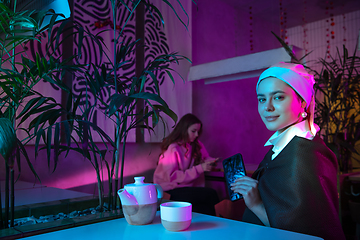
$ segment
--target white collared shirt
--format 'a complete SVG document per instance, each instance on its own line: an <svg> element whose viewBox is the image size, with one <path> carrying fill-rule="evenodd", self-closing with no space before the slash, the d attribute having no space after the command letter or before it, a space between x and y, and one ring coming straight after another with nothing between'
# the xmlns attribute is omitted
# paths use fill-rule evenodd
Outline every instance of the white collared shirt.
<svg viewBox="0 0 360 240"><path fill-rule="evenodd" d="M265 144L264 146L268 146L272 145L274 146L272 150L274 152L271 159L273 160L285 147L293 138L295 136L301 137L306 139L311 140L316 136L314 135L313 135L309 129L307 120L298 123L286 129L285 131L280 134L279 133L278 131L273 134Z"/></svg>

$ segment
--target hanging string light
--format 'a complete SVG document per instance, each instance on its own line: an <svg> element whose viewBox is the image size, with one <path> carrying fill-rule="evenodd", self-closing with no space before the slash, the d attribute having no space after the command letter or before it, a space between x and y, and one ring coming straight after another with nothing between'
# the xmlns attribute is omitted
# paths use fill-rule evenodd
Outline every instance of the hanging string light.
<svg viewBox="0 0 360 240"><path fill-rule="evenodd" d="M330 57L330 27L329 22L330 22L328 17L326 19L326 26L327 24L326 31L326 36L327 50L326 55L329 59ZM328 16L329 14L329 9L330 9L329 5L329 1L326 1L327 6L326 7L326 15Z"/></svg>
<svg viewBox="0 0 360 240"><path fill-rule="evenodd" d="M346 42L346 30L345 21L346 17L345 13L342 14L343 18L343 42L344 46ZM344 10L344 4L343 2L342 7ZM342 12L344 12L343 10Z"/></svg>
<svg viewBox="0 0 360 240"><path fill-rule="evenodd" d="M252 6L250 6L249 9L249 26L250 24L249 29L250 29L249 32L250 30L249 39L250 47L250 51L253 51L254 50L253 37L253 19L252 10Z"/></svg>
<svg viewBox="0 0 360 240"><path fill-rule="evenodd" d="M286 8L283 8L282 1L283 0L279 0L280 18L280 36L283 41L285 41L286 44L288 44L287 29L286 31L287 17Z"/></svg>
<svg viewBox="0 0 360 240"><path fill-rule="evenodd" d="M326 33L327 51L327 58L330 58L330 56L331 40L335 40L335 29L334 31L335 25L333 10L334 9L333 2L334 1L327 1L325 2L329 5L326 8L326 15L329 15L329 17L327 17L326 22L328 26L326 29Z"/></svg>
<svg viewBox="0 0 360 240"><path fill-rule="evenodd" d="M333 10L334 8L332 0L330 3L330 18L331 22L330 20L331 35L331 39L335 39L335 33L334 29L335 24Z"/></svg>
<svg viewBox="0 0 360 240"><path fill-rule="evenodd" d="M283 41L284 39L284 18L283 13L282 0L279 0L279 4L280 16L280 36Z"/></svg>

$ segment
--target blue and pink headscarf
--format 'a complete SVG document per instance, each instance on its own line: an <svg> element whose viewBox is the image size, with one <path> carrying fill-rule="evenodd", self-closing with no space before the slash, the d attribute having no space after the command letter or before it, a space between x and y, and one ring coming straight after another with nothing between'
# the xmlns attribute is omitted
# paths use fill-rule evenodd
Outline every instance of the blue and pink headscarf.
<svg viewBox="0 0 360 240"><path fill-rule="evenodd" d="M302 99L306 102L306 110L308 114L309 124L310 130L314 136L319 129L319 127L314 123L315 101L314 91L313 87L315 83L314 77L311 73L310 75L301 64L285 63L282 62L272 66L264 71L260 76L256 87L256 91L258 90L258 86L261 81L262 80L269 77L274 77L283 81L293 88L293 90L299 94Z"/></svg>

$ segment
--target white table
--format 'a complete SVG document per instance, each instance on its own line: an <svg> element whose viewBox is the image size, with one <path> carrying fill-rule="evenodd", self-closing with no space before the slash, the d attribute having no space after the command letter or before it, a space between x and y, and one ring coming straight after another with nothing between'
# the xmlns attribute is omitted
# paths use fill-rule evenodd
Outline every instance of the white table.
<svg viewBox="0 0 360 240"><path fill-rule="evenodd" d="M185 240L189 239L212 240L261 240L265 239L270 240L320 240L321 238L278 229L250 224L238 221L221 218L202 214L194 213L191 225L188 230L180 232L171 232L162 227L158 212L152 224L139 226L129 225L124 218L97 223L39 235L34 236L22 239L47 240L49 239L54 240L75 239L79 240L102 239L115 239L138 240Z"/></svg>

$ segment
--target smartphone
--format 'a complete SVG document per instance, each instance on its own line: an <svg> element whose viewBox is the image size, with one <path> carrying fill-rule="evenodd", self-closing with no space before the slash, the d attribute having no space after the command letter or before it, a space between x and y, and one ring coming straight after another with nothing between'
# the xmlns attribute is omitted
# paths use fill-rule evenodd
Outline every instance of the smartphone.
<svg viewBox="0 0 360 240"><path fill-rule="evenodd" d="M245 166L243 160L242 155L239 153L223 160L223 162L224 176L230 200L233 201L240 199L244 196L231 190L231 185L237 178L245 176L246 174Z"/></svg>

